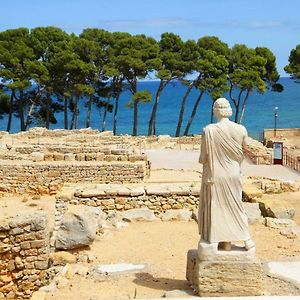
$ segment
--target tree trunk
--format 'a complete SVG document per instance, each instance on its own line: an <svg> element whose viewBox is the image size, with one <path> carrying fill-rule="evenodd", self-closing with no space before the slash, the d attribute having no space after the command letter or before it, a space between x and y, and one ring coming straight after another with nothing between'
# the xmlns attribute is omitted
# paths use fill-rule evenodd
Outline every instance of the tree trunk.
<svg viewBox="0 0 300 300"><path fill-rule="evenodd" d="M236 108L235 117L235 122L238 123L239 112L240 106L241 97L244 90L241 90L238 96L238 100L235 107Z"/></svg>
<svg viewBox="0 0 300 300"><path fill-rule="evenodd" d="M26 118L25 129L26 131L28 127L28 126L30 122L30 119L34 109L35 104L34 100L31 105Z"/></svg>
<svg viewBox="0 0 300 300"><path fill-rule="evenodd" d="M164 84L163 80L161 80L158 88L156 94L155 99L155 103L154 103L151 115L149 122L148 131L148 136L149 136L156 133L156 114L159 101L160 95L162 91L166 85L167 84Z"/></svg>
<svg viewBox="0 0 300 300"><path fill-rule="evenodd" d="M66 97L64 97L64 128L67 129L68 129L68 98Z"/></svg>
<svg viewBox="0 0 300 300"><path fill-rule="evenodd" d="M10 132L11 128L12 121L13 107L13 103L14 105L13 101L15 96L15 90L12 90L10 100L9 114L8 116L7 127L6 131L9 132Z"/></svg>
<svg viewBox="0 0 300 300"><path fill-rule="evenodd" d="M134 103L134 118L133 131L132 135L135 136L137 136L138 120L138 103L136 100Z"/></svg>
<svg viewBox="0 0 300 300"><path fill-rule="evenodd" d="M210 123L213 123L214 115L213 109L214 103L213 99L212 102L210 116Z"/></svg>
<svg viewBox="0 0 300 300"><path fill-rule="evenodd" d="M117 125L117 115L118 111L119 99L121 93L119 91L116 96L115 108L114 112L113 123L113 134L116 135Z"/></svg>
<svg viewBox="0 0 300 300"><path fill-rule="evenodd" d="M49 129L50 119L50 97L49 93L46 93L46 117L45 124L47 129Z"/></svg>
<svg viewBox="0 0 300 300"><path fill-rule="evenodd" d="M201 91L195 103L191 114L189 119L185 130L183 135L186 136L188 135L190 127L192 123L198 108L199 104L204 93L204 91Z"/></svg>
<svg viewBox="0 0 300 300"><path fill-rule="evenodd" d="M247 91L243 104L241 114L239 121L239 124L241 124L244 116L246 105L247 104L250 92L250 90L247 90Z"/></svg>
<svg viewBox="0 0 300 300"><path fill-rule="evenodd" d="M70 101L72 101L72 108L73 106L72 117L70 127L71 130L74 129L75 121L75 105L73 101L74 100L72 95Z"/></svg>
<svg viewBox="0 0 300 300"><path fill-rule="evenodd" d="M92 94L89 98L87 110L86 121L86 128L90 127L90 118L91 114L92 102L93 97Z"/></svg>
<svg viewBox="0 0 300 300"><path fill-rule="evenodd" d="M184 96L181 104L181 108L180 110L178 122L175 135L177 137L179 137L182 123L183 119L184 112L187 99L187 98L191 91L194 85L192 84L194 83L190 83L186 92Z"/></svg>
<svg viewBox="0 0 300 300"><path fill-rule="evenodd" d="M26 131L26 128L24 114L24 106L23 91L20 91L20 96L18 105L18 109L20 120L20 130L22 131Z"/></svg>
<svg viewBox="0 0 300 300"><path fill-rule="evenodd" d="M108 97L107 102L105 106L103 115L102 128L102 132L105 131L106 127L106 121L108 109L110 102L110 98L112 97Z"/></svg>
<svg viewBox="0 0 300 300"><path fill-rule="evenodd" d="M75 129L78 129L78 117L79 111L78 107L79 101L79 94L76 94L75 101L75 110L74 108L75 112L75 122L74 120Z"/></svg>

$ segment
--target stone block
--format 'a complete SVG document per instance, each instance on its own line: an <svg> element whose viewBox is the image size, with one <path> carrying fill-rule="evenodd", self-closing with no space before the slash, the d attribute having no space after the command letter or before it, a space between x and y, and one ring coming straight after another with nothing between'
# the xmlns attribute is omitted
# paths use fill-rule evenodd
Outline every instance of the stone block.
<svg viewBox="0 0 300 300"><path fill-rule="evenodd" d="M244 208L248 217L248 223L252 225L253 224L257 224L261 222L262 221L262 217L261 212L259 207L259 203L251 203L243 202Z"/></svg>
<svg viewBox="0 0 300 300"><path fill-rule="evenodd" d="M54 160L53 153L45 153L44 156L44 160L47 161L53 161Z"/></svg>
<svg viewBox="0 0 300 300"><path fill-rule="evenodd" d="M259 261L244 260L233 261L203 261L199 259L197 250L188 250L186 277L189 283L199 296L204 297L216 297L220 296L224 297L241 296L255 296L262 295L264 292L263 272L261 264Z"/></svg>
<svg viewBox="0 0 300 300"><path fill-rule="evenodd" d="M280 234L289 238L293 239L300 236L300 226L297 225L296 222L290 219L281 219L271 218L267 217L266 219L265 217L265 224L266 226L271 228L278 229L280 232Z"/></svg>
<svg viewBox="0 0 300 300"><path fill-rule="evenodd" d="M32 161L37 162L44 161L44 153L40 152L33 152L32 151L31 156Z"/></svg>
<svg viewBox="0 0 300 300"><path fill-rule="evenodd" d="M124 219L131 221L152 221L156 220L156 218L154 214L154 212L147 208L136 208L138 209L133 209L125 211L121 214L121 218Z"/></svg>
<svg viewBox="0 0 300 300"><path fill-rule="evenodd" d="M262 196L263 195L263 191L260 189L254 184L249 183L245 183L243 186L243 199L248 202L257 202L257 199L260 199Z"/></svg>
<svg viewBox="0 0 300 300"><path fill-rule="evenodd" d="M283 192L281 188L281 184L280 181L268 181L270 182L266 182L264 188L265 188L265 192L267 193L271 193L271 194L275 193L279 193Z"/></svg>
<svg viewBox="0 0 300 300"><path fill-rule="evenodd" d="M98 225L98 221L95 212L92 208L84 206L74 207L70 207L65 214L60 227L57 233L55 244L56 249L64 249L62 250L75 249L84 246L91 245L94 240L96 236L96 232Z"/></svg>
<svg viewBox="0 0 300 300"><path fill-rule="evenodd" d="M130 196L140 196L145 194L145 190L143 186L139 186L141 187L131 187L130 190Z"/></svg>
<svg viewBox="0 0 300 300"><path fill-rule="evenodd" d="M72 153L66 153L64 156L64 160L67 161L75 161L76 159L76 155Z"/></svg>
<svg viewBox="0 0 300 300"><path fill-rule="evenodd" d="M48 260L44 261L36 261L34 264L35 268L39 270L46 270L48 267Z"/></svg>
<svg viewBox="0 0 300 300"><path fill-rule="evenodd" d="M170 221L174 220L179 221L189 221L191 218L192 212L187 209L170 209L172 210L167 210L161 217L162 220L165 221Z"/></svg>
<svg viewBox="0 0 300 300"><path fill-rule="evenodd" d="M163 186L149 186L147 187L146 188L146 194L149 195L168 196L172 195L171 194L170 190L167 187Z"/></svg>
<svg viewBox="0 0 300 300"><path fill-rule="evenodd" d="M279 199L265 199L263 198L259 200L259 205L261 212L264 217L269 217L283 219L293 219L293 218L295 214L295 210L293 206L286 201Z"/></svg>
<svg viewBox="0 0 300 300"><path fill-rule="evenodd" d="M64 159L64 154L62 153L54 153L53 155L53 159L56 161L63 161Z"/></svg>
<svg viewBox="0 0 300 300"><path fill-rule="evenodd" d="M104 190L100 189L88 189L90 190L86 190L82 191L81 196L83 198L89 198L101 196L105 196L106 194Z"/></svg>
<svg viewBox="0 0 300 300"><path fill-rule="evenodd" d="M99 161L103 161L105 157L105 154L103 153L98 152L100 153L96 153L96 160Z"/></svg>
<svg viewBox="0 0 300 300"><path fill-rule="evenodd" d="M64 251L59 251L61 252L56 252L51 254L50 256L50 260L51 260L53 265L56 266L61 266L65 265L69 263L74 264L72 263L76 263L76 256L68 252Z"/></svg>

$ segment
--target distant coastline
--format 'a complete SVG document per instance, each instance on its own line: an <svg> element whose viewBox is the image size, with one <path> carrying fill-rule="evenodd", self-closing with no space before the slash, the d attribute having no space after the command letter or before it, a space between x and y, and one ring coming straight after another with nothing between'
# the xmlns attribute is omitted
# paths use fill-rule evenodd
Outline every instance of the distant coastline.
<svg viewBox="0 0 300 300"><path fill-rule="evenodd" d="M281 77L279 81L283 84L285 89L282 93L276 93L269 91L262 95L254 92L250 97L243 124L247 128L249 135L255 138L260 138L264 128L274 128L274 107L278 106L278 128L296 128L300 127L300 120L299 116L300 106L300 84L297 84L287 77ZM180 82L176 81L168 85L161 95L157 115L157 135L167 134L174 137L178 116L179 107L186 88ZM126 108L126 104L131 96L129 92L125 92L121 94L117 134L131 134L133 113L131 109ZM202 132L203 127L210 123L210 117L211 99L207 96L205 96L199 106L199 110L191 127L190 134L198 134ZM139 120L138 135L147 135L147 131L149 119L153 102L139 106ZM148 79L138 81L138 90L148 89L154 96L158 84L157 80ZM96 129L101 129L103 113L93 106L91 120L91 128ZM187 121L187 117L191 111L194 102L196 97L196 91L193 91L188 99L187 104L186 111L183 123L185 125ZM85 115L86 109L83 98L80 102L79 128L85 128ZM51 124L49 129L56 129L63 128L63 113L56 113L57 124ZM109 112L107 122L107 130L112 130L113 115ZM0 121L0 131L6 130L7 117L5 115ZM19 121L15 118L11 132L15 133L19 131ZM39 126L39 124L33 124L31 127ZM114 104L113 99L110 103ZM228 95L223 95L228 98Z"/></svg>

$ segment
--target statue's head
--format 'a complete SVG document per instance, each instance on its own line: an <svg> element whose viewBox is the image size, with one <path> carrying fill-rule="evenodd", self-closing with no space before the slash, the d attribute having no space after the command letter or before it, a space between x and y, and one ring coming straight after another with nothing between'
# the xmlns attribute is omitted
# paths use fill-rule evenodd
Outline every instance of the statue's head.
<svg viewBox="0 0 300 300"><path fill-rule="evenodd" d="M232 110L229 101L225 98L219 98L214 102L213 109L214 113L218 119L221 118L229 118L232 114Z"/></svg>

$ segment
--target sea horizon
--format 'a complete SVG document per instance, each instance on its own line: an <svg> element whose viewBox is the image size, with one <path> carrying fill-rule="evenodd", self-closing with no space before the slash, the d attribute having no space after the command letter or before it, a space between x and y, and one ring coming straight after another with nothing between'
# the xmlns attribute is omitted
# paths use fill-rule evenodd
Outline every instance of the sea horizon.
<svg viewBox="0 0 300 300"><path fill-rule="evenodd" d="M264 129L274 128L274 108L278 106L277 128L300 128L300 84L295 82L288 77L280 77L279 82L284 86L284 90L281 94L267 90L263 95L255 92L251 94L247 105L244 119L242 123L247 129L250 137L260 138ZM162 93L160 99L157 114L157 128L156 135L166 135L174 136L177 124L181 102L186 89L187 88L178 81L174 81L168 85ZM147 79L138 81L138 90L148 90L153 94L151 103L143 104L139 104L138 135L147 135L148 131L148 124L154 101L154 96L158 85L158 81L153 79ZM117 134L131 134L133 123L133 110L126 107L126 103L130 100L131 96L130 92L126 91L121 94L119 106ZM205 94L199 105L199 107L193 123L190 129L189 135L202 133L204 127L210 124L211 98ZM197 89L193 89L188 99L184 116L181 133L182 134L184 130L198 93ZM103 111L99 111L94 105L92 111L90 128L101 130L102 126ZM78 129L82 128L86 128L86 99L80 99ZM50 124L50 129L64 129L63 116L63 111L55 114L57 120L57 124ZM14 115L13 120L11 133L15 133L20 131L19 121ZM113 113L108 113L106 130L112 130L113 126ZM5 132L7 121L7 114L0 121L0 130ZM40 124L33 124L29 127L44 127ZM229 99L227 92L222 96ZM71 114L69 111L69 119L71 119ZM114 99L110 102L114 105Z"/></svg>

